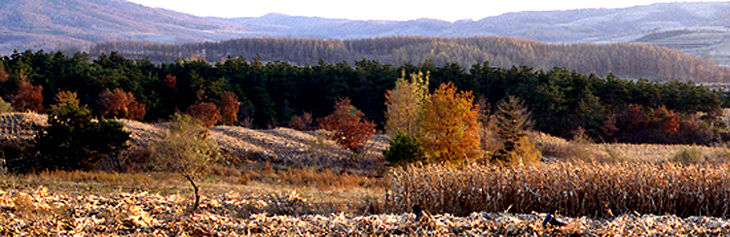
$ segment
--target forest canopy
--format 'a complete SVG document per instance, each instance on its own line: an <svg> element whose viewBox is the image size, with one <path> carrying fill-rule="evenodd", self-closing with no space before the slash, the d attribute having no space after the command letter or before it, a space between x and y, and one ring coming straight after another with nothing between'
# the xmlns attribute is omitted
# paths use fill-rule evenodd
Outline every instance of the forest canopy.
<svg viewBox="0 0 730 237"><path fill-rule="evenodd" d="M119 42L103 43L92 46L88 52L95 57L105 53L117 52L124 57L138 59L147 58L155 62L168 62L180 59L204 59L208 61L220 61L231 55L251 59L258 58L263 61L285 61L297 65L318 64L320 59L329 64L344 62L353 63L363 59L374 60L390 65L419 64L430 59L436 66L443 66L453 62L466 66L486 62L498 67L526 66L543 70L549 70L558 66L584 74L615 75L625 78L634 79L642 78L661 81L727 82L730 77L730 69L717 66L714 62L675 50L653 45L624 43L599 44L587 43L563 44L553 44L507 37L472 37L460 38L404 36L345 40L289 38L245 38L214 42L179 44L144 43L134 42Z"/></svg>
<svg viewBox="0 0 730 237"><path fill-rule="evenodd" d="M352 65L346 62L330 64L320 60L317 64L301 66L279 61L264 62L256 58L251 60L229 57L214 63L198 60L179 61L156 64L146 59L132 60L115 53L105 54L93 59L83 52L68 56L60 52L52 53L27 51L2 58L0 62L0 75L7 74L0 82L0 94L3 100L16 104L29 102L17 95L25 88L37 88L42 97L37 108L48 108L53 102L54 95L61 91L76 92L81 103L89 106L96 117L110 116L100 102L111 92L117 92L129 101L127 110L146 111L141 120L148 121L166 120L176 113L202 103L210 103L220 106L225 94L227 106L238 105L238 110L229 108L224 111L236 111L237 119L227 118L228 123L264 128L286 125L294 117L307 113L316 118L321 118L332 113L333 106L338 99L346 98L370 120L376 123L381 131L385 123L386 90L393 89L398 78L413 73L424 72L430 75L429 91L433 91L443 83L452 83L459 91L471 91L475 98L484 98L493 109L501 99L512 96L521 98L532 115L537 130L563 137L571 137L575 131L582 129L593 138L608 141L675 143L709 143L715 141L725 126L720 117L724 95L689 82L672 81L661 83L644 79L623 80L611 74L604 76L584 74L561 67L544 70L521 66L497 67L485 62L471 65L468 70L455 62L437 66L433 61L427 60L417 65L407 63L398 66L365 59L357 61Z"/></svg>

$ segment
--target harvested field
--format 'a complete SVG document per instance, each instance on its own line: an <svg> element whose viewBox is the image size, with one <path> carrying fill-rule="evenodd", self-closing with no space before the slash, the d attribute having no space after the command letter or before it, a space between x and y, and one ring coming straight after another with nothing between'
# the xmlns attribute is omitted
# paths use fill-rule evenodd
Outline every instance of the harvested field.
<svg viewBox="0 0 730 237"><path fill-rule="evenodd" d="M640 236L715 235L730 234L730 221L722 218L702 217L680 218L672 215L662 216L629 214L607 219L574 218L559 216L561 220L567 222L567 226L555 228L543 228L542 221L546 214L542 213L517 214L499 213L473 213L462 218L447 214L428 215L419 222L414 221L415 215L411 213L400 213L359 216L340 213L309 215L284 215L275 213L295 212L307 206L307 200L293 193L259 197L243 197L234 192L215 196L203 197L200 211L191 215L186 214L186 199L178 195L164 196L146 193L119 193L102 196L93 195L77 196L49 192L43 186L34 190L25 191L12 189L0 191L0 235L45 235L132 236L320 236L324 234L330 236L505 236L568 236L572 235L593 236Z"/></svg>
<svg viewBox="0 0 730 237"><path fill-rule="evenodd" d="M48 172L26 175L0 175L0 236L28 235L147 236L189 235L196 236L424 236L657 236L707 236L730 235L728 212L730 166L719 162L701 162L697 164L682 164L669 161L680 152L693 149L706 157L719 157L715 161L723 161L727 150L715 147L614 144L578 144L546 135L533 136L545 154L552 156L552 162L536 167L497 168L493 167L432 168L420 167L407 173L399 169L386 169L380 152L387 147L389 137L377 136L369 141L364 155L355 155L326 139L324 132L298 131L286 128L255 130L238 127L219 126L211 128L211 133L221 147L225 157L209 176L201 177L202 202L200 211L192 214L186 212L191 201L189 185L174 173L126 172ZM164 133L166 125L119 120L131 134L129 154L136 153L142 161L149 152L146 145ZM2 135L11 139L28 138L23 131L28 124L43 122L46 118L18 119L28 115L12 113L2 121ZM544 228L541 221L552 203L560 210L559 219L569 223L566 227ZM417 224L409 208L414 203L421 203L432 214ZM565 162L569 156L580 157L575 163Z"/></svg>

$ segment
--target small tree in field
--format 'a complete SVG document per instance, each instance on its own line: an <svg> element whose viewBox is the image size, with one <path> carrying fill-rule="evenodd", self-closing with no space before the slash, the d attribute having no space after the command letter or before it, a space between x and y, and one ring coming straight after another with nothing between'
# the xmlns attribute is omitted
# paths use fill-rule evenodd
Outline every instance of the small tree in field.
<svg viewBox="0 0 730 237"><path fill-rule="evenodd" d="M497 134L502 142L502 147L492 156L492 161L497 161L505 163L514 163L533 162L538 161L541 155L535 144L531 142L526 132L531 126L530 116L522 101L518 97L509 96L500 102L497 106L497 111L495 115L497 124Z"/></svg>
<svg viewBox="0 0 730 237"><path fill-rule="evenodd" d="M453 164L458 163L464 160L470 160L478 158L481 154L480 143L480 138L478 132L480 126L478 121L479 111L479 106L473 103L473 97L471 91L465 92L458 92L455 86L450 83L440 85L440 86L429 98L424 104L423 110L420 116L420 124L419 137L426 151L428 158L436 162L443 162L447 161Z"/></svg>
<svg viewBox="0 0 730 237"><path fill-rule="evenodd" d="M365 143L375 134L375 124L372 122L364 119L364 113L352 106L349 99L340 99L336 101L334 108L336 110L330 115L320 119L319 118L320 128L333 132L331 139L355 153L360 153L364 147Z"/></svg>
<svg viewBox="0 0 730 237"><path fill-rule="evenodd" d="M153 144L154 152L152 158L155 169L163 171L171 171L179 173L190 183L194 191L194 202L191 212L194 212L199 207L199 190L196 181L199 177L206 174L212 165L214 165L219 156L218 146L214 139L210 137L210 133L202 122L188 115L180 114L175 114L168 130L161 139Z"/></svg>
<svg viewBox="0 0 730 237"><path fill-rule="evenodd" d="M128 92L124 92L121 88L117 88L112 91L105 91L100 94L98 102L101 108L102 116L109 116L119 118L142 120L146 112L145 104L137 102L135 96Z"/></svg>
<svg viewBox="0 0 730 237"><path fill-rule="evenodd" d="M220 111L213 102L201 102L191 106L186 110L186 114L187 114L201 121L207 127L211 127L218 123L222 117Z"/></svg>

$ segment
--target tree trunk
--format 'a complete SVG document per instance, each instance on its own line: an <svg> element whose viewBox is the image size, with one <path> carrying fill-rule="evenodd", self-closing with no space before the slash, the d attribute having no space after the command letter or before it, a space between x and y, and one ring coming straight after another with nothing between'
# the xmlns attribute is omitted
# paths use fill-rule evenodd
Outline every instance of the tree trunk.
<svg viewBox="0 0 730 237"><path fill-rule="evenodd" d="M191 184L194 190L194 197L195 199L194 204L191 211L190 212L191 214L195 212L197 209L199 205L199 190L194 181L192 176L186 175L185 176L185 177Z"/></svg>

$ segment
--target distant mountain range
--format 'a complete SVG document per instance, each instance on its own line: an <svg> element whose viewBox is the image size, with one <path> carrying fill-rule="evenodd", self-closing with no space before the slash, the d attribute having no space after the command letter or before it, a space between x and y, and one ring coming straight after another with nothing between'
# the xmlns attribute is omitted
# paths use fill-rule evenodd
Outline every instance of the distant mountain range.
<svg viewBox="0 0 730 237"><path fill-rule="evenodd" d="M111 41L139 41L169 43L204 42L246 37L286 37L351 39L393 36L427 36L450 37L491 36L508 36L551 43L585 43L628 42L652 44L678 49L684 52L714 60L721 65L730 66L730 13L730 2L716 3L671 3L616 9L589 9L558 11L509 13L475 21L467 20L452 22L430 19L405 21L353 20L290 16L279 14L271 14L259 17L229 18L199 17L158 8L151 8L122 0L1 0L0 8L0 53L7 55L14 50L37 49L55 50L68 48L87 49L93 44Z"/></svg>

